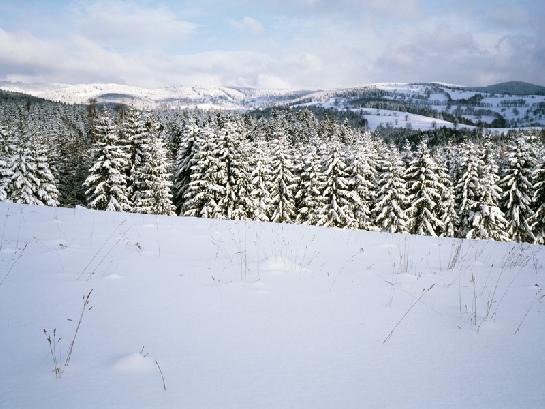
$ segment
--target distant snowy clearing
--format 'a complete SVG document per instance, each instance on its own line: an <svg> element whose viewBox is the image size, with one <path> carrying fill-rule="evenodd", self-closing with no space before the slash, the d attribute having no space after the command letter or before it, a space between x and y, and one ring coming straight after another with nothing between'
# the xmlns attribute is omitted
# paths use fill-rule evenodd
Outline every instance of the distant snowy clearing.
<svg viewBox="0 0 545 409"><path fill-rule="evenodd" d="M355 408L507 408L545 408L545 246L425 237L267 223L223 221L182 217L165 217L0 203L0 396L0 408ZM50 333L62 338L52 355L43 328ZM64 366L78 322L81 321L68 366ZM55 377L53 355L59 359L60 375Z"/></svg>
<svg viewBox="0 0 545 409"><path fill-rule="evenodd" d="M381 109L364 108L352 111L361 112L362 116L368 121L368 129L373 130L380 126L389 126L397 128L409 128L417 130L427 130L444 127L447 128L453 128L455 127L453 123L445 120L414 114L396 111ZM469 129L473 129L474 127L462 124L457 127Z"/></svg>

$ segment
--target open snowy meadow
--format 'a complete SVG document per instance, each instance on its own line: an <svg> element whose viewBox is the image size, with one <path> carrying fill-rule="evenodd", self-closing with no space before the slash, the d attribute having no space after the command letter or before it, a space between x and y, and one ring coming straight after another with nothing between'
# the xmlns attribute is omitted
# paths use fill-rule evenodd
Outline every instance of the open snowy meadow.
<svg viewBox="0 0 545 409"><path fill-rule="evenodd" d="M279 224L128 214L0 203L0 408L433 408L544 408L545 402L545 246L415 236Z"/></svg>

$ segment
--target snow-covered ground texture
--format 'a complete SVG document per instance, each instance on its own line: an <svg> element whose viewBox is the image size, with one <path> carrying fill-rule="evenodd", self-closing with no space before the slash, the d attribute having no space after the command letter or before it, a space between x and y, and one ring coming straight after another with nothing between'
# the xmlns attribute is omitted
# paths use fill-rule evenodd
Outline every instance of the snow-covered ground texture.
<svg viewBox="0 0 545 409"><path fill-rule="evenodd" d="M149 216L8 204L0 204L0 408L313 408L481 408L545 408L545 306L542 289L545 285L545 248L540 246L448 239L264 223ZM63 339L54 347L61 373L55 376L52 356L43 329ZM63 365L81 318L68 366Z"/></svg>

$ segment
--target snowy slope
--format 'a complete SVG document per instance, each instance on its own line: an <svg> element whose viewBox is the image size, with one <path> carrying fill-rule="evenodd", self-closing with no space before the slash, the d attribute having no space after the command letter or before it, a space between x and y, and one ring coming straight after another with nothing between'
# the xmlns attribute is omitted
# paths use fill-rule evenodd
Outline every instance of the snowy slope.
<svg viewBox="0 0 545 409"><path fill-rule="evenodd" d="M545 248L537 246L435 238L261 223L150 216L5 204L0 204L0 398L0 408L393 408L545 408L545 305L541 290L545 284ZM85 311L68 368L56 379L48 344L41 329L56 330L62 337L57 350L63 363L83 306L82 296L93 290Z"/></svg>
<svg viewBox="0 0 545 409"><path fill-rule="evenodd" d="M54 101L72 103L88 103L91 99L95 99L99 102L127 103L145 109L162 107L169 108L190 108L197 107L205 109L246 109L255 105L266 105L271 98L280 98L290 95L298 95L302 91L296 92L288 90L275 90L228 87L171 86L160 88L146 88L112 83L106 84L78 84L74 85L62 84L35 84L0 82L0 89L17 92L25 93Z"/></svg>
<svg viewBox="0 0 545 409"><path fill-rule="evenodd" d="M448 121L431 117L396 111L380 109L366 108L354 111L361 112L361 116L367 119L369 129L373 130L380 126L384 127L389 126L397 128L401 127L422 130L427 130L444 127L447 128L452 128L456 126L453 123ZM473 127L462 124L458 128L473 128Z"/></svg>

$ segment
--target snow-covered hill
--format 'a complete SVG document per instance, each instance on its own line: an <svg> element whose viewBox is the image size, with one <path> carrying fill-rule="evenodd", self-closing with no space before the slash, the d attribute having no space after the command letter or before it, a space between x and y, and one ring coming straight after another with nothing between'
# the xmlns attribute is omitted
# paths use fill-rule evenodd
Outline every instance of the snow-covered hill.
<svg viewBox="0 0 545 409"><path fill-rule="evenodd" d="M0 408L353 408L545 408L545 300L545 247L538 246L365 232L265 223L150 216L18 205L1 203L0 216ZM55 327L55 339L62 337L52 353L43 328L51 335ZM61 373L55 377L52 355L57 357ZM76 333L68 367L64 364Z"/></svg>
<svg viewBox="0 0 545 409"><path fill-rule="evenodd" d="M429 129L429 123L435 121L438 126L452 127L455 123L460 123L463 118L470 120L469 127L480 125L490 126L496 123L496 127L514 127L545 126L545 95L522 95L489 93L467 87L435 83L412 84L398 83L379 83L362 87L339 90L320 91L301 96L289 102L295 106L318 106L335 109L383 109L400 112L400 116L408 113L431 118L422 124L419 118L415 121L410 121L413 129ZM400 125L391 120L390 125L401 128L407 124ZM370 112L371 118L370 124L375 123Z"/></svg>
<svg viewBox="0 0 545 409"><path fill-rule="evenodd" d="M35 84L0 82L0 89L28 94L55 101L73 103L87 103L92 99L104 103L126 103L143 109L160 108L170 109L185 108L244 110L282 106L296 107L309 106L343 110L379 109L398 112L402 115L409 114L407 121L413 129L430 129L432 122L439 126L453 127L458 125L500 127L535 127L545 126L545 94L527 95L528 91L542 88L528 84L516 87L507 85L473 88L437 83L408 84L404 83L381 83L352 88L314 91L304 90L280 90L237 87L217 87L173 86L161 88L146 88L115 84L83 84L77 85L55 84ZM376 124L375 113L362 110L363 116L369 119L370 129ZM404 127L409 124L393 121L386 122L395 127ZM522 95L495 92L520 89Z"/></svg>
<svg viewBox="0 0 545 409"><path fill-rule="evenodd" d="M54 101L72 103L87 103L94 98L97 102L124 103L135 105L140 108L191 108L195 107L221 109L246 109L265 105L271 101L289 96L299 96L303 91L275 90L229 87L170 86L162 88L145 88L111 83L107 84L80 84L76 85L58 84L35 84L0 82L0 89L28 94Z"/></svg>

